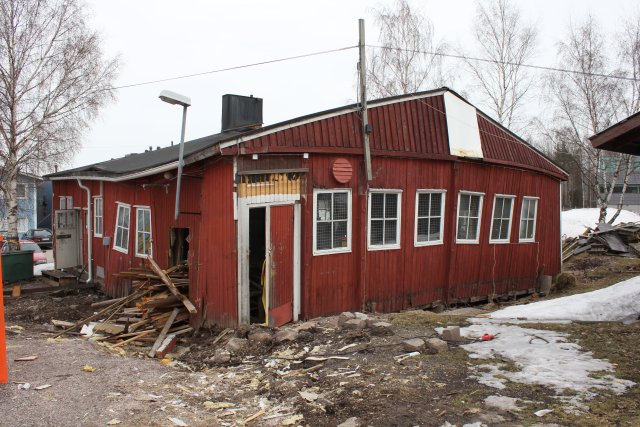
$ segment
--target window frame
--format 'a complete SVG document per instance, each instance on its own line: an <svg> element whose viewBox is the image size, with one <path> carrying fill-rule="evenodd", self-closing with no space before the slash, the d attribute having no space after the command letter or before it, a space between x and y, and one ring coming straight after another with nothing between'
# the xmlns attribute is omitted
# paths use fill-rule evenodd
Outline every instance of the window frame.
<svg viewBox="0 0 640 427"><path fill-rule="evenodd" d="M522 199L520 214L520 220L518 226L518 231L519 243L530 243L535 242L536 233L537 225L537 221L538 207L540 198L536 196L524 196ZM521 238L520 233L520 228L523 218L524 208L523 210L525 200L530 200L535 201L535 211L533 219L533 236L530 238Z"/></svg>
<svg viewBox="0 0 640 427"><path fill-rule="evenodd" d="M93 225L94 237L103 237L104 229L104 200L102 196L94 196L94 207L93 214L94 212ZM100 232L98 232L97 221L99 217L100 221ZM100 215L98 215L98 211L97 207L99 203L100 207Z"/></svg>
<svg viewBox="0 0 640 427"><path fill-rule="evenodd" d="M444 219L446 196L447 191L444 189L416 189L414 224L414 247L432 246L444 244ZM418 241L418 225L419 219L427 218L431 220L432 216L422 217L418 217L419 205L419 197L424 194L441 194L440 228L440 239L432 241L423 241L425 242Z"/></svg>
<svg viewBox="0 0 640 427"><path fill-rule="evenodd" d="M479 244L480 240L482 217L482 212L484 204L484 200L485 192L476 192L472 191L460 190L458 193L458 201L457 206L456 219L455 240L456 244ZM478 196L480 197L479 205L478 210L478 215L477 230L476 239L462 239L458 238L458 230L460 219L460 214L461 198L463 195Z"/></svg>
<svg viewBox="0 0 640 427"><path fill-rule="evenodd" d="M313 190L313 207L312 211L313 221L312 229L313 234L312 238L313 250L313 256L317 256L344 253L350 253L352 250L352 192L351 188L345 188L323 189L318 188ZM332 195L332 209L333 207L333 195L336 193L347 193L347 245L348 246L328 249L317 249L317 226L318 222L329 222L327 221L318 221L317 216L317 210L318 204L317 200L318 194L331 193ZM335 220L331 220L332 224Z"/></svg>
<svg viewBox="0 0 640 427"><path fill-rule="evenodd" d="M490 226L489 241L490 244L506 244L510 243L511 234L512 226L513 214L515 202L517 198L515 195L501 194L495 194L492 209ZM495 216L495 210L496 202L498 198L506 199L510 199L511 203L509 215L508 230L506 239L492 239ZM499 219L503 220L506 218L501 218Z"/></svg>
<svg viewBox="0 0 640 427"><path fill-rule="evenodd" d="M130 221L131 211L131 206L132 205L120 202L116 202L117 207L116 210L116 220L114 230L113 249L128 255L129 250L128 250L130 242L130 233L131 225ZM120 207L126 208L128 213L128 217L127 237L127 247L125 248L117 245L118 229L119 225L118 224L120 216ZM125 227L119 227L124 228Z"/></svg>
<svg viewBox="0 0 640 427"><path fill-rule="evenodd" d="M384 250L395 250L401 248L402 206L402 190L398 189L370 189L368 193L367 226L367 250L371 251ZM375 194L398 194L397 205L397 215L396 222L397 220L396 235L396 243L392 244L387 244L375 245L371 243L371 211L372 195ZM383 217L383 223L387 218ZM386 205L386 196L385 198L385 207ZM383 215L385 210L383 207ZM384 230L383 232L383 240L384 238Z"/></svg>
<svg viewBox="0 0 640 427"><path fill-rule="evenodd" d="M152 221L151 208L148 206L139 206L135 205L136 211L136 226L135 249L135 257L146 258L149 256L153 257L153 240ZM139 253L138 250L139 237L141 233L146 234L148 233L145 231L140 231L139 226L139 218L138 214L142 211L147 211L149 214L149 238L150 252L149 254L143 253Z"/></svg>
<svg viewBox="0 0 640 427"><path fill-rule="evenodd" d="M19 200L25 200L28 198L27 185L27 184L22 182L18 182L16 185L16 198ZM17 190L21 187L22 191Z"/></svg>

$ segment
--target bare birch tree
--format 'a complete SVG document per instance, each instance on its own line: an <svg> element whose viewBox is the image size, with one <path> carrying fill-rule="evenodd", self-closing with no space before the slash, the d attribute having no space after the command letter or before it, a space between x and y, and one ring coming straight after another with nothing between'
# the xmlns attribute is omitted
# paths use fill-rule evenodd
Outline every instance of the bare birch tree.
<svg viewBox="0 0 640 427"><path fill-rule="evenodd" d="M98 34L86 26L83 6L78 0L0 0L0 161L2 168L0 175L0 191L6 198L8 206L9 239L15 247L17 238L18 206L16 194L17 175L21 172L33 171L35 167L47 170L55 164L67 162L79 148L82 133L104 104L112 97L111 86L117 67L117 59L104 59Z"/></svg>
<svg viewBox="0 0 640 427"><path fill-rule="evenodd" d="M567 153L581 173L579 177L572 176L571 179L581 179L589 199L593 199L599 210L598 222L606 221L608 207L617 185L622 182L621 195L626 192L629 176L633 170L631 156L594 149L587 138L600 132L621 119L639 106L637 88L625 88L620 81L608 76L624 72L607 67L611 62L608 52L609 46L594 18L590 16L579 26L571 26L566 40L559 45L560 68L578 71L574 73L553 74L549 80L549 87L555 107L554 125L547 135L557 143L558 150ZM637 72L636 59L629 61L634 54L623 47L621 53L622 64L632 73ZM610 221L615 220L624 200L623 195L618 203L618 211Z"/></svg>
<svg viewBox="0 0 640 427"><path fill-rule="evenodd" d="M367 66L368 92L375 98L411 93L433 87L442 86L446 79L443 73L442 64L442 54L445 48L444 43L435 43L434 38L434 29L431 21L412 10L407 0L397 0L393 9L386 8L374 10L376 22L380 29L379 41L380 45L370 56Z"/></svg>
<svg viewBox="0 0 640 427"><path fill-rule="evenodd" d="M481 102L486 105L491 115L500 123L509 128L519 123L519 111L526 102L526 96L533 84L533 77L522 65L532 58L536 47L537 35L536 27L524 23L517 7L509 0L498 0L489 2L478 1L476 5L476 17L474 25L474 32L477 42L477 51L474 55L490 61L465 60L475 83L475 90L481 94Z"/></svg>

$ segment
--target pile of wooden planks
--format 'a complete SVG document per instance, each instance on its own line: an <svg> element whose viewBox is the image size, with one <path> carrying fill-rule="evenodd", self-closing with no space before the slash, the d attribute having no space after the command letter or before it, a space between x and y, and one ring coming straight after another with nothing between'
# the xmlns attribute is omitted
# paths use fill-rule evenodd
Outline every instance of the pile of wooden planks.
<svg viewBox="0 0 640 427"><path fill-rule="evenodd" d="M89 317L69 326L57 336L82 328L95 339L107 343L114 349L134 342L152 344L151 349L146 353L150 357L163 357L174 348L178 337L193 331L189 324L189 315L198 312L188 298L188 267L184 264L163 271L152 258L148 257L145 263L148 268L133 268L118 275L132 280L132 292L129 296L91 304L94 308L102 310Z"/></svg>
<svg viewBox="0 0 640 427"><path fill-rule="evenodd" d="M599 223L595 229L587 228L582 235L572 238L568 238L563 241L563 253L562 258L564 262L573 256L585 252L596 254L609 254L628 257L637 257L640 252L640 223L623 223L613 226L606 223Z"/></svg>

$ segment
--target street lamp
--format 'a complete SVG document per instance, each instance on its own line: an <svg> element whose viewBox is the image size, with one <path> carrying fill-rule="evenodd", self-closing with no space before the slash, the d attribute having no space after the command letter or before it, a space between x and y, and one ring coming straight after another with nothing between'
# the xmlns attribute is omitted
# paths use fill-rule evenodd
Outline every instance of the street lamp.
<svg viewBox="0 0 640 427"><path fill-rule="evenodd" d="M175 220L177 220L179 215L180 192L181 186L181 179L183 164L185 130L187 109L191 104L190 98L168 90L163 90L158 97L163 101L175 105L181 105L183 108L183 112L181 136L179 151L177 182L176 190L175 213Z"/></svg>

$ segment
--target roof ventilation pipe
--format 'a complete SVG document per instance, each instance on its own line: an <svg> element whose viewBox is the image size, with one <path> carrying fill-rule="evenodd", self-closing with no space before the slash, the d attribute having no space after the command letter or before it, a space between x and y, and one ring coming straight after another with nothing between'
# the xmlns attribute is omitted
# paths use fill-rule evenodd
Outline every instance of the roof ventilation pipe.
<svg viewBox="0 0 640 427"><path fill-rule="evenodd" d="M260 98L249 97L237 95L225 94L222 100L222 127L221 132L235 131L256 129L262 127L263 121L263 100Z"/></svg>

